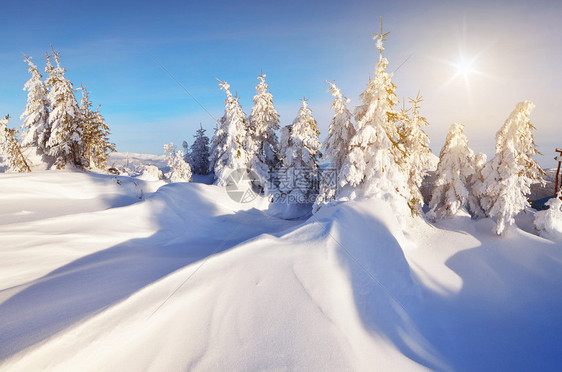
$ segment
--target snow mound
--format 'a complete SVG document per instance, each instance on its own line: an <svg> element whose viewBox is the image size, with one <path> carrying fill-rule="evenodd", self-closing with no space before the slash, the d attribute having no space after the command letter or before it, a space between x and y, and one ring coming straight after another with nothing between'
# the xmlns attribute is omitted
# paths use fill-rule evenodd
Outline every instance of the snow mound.
<svg viewBox="0 0 562 372"><path fill-rule="evenodd" d="M260 198L243 205L230 199L224 188L196 183L147 182L135 178L67 172L0 175L1 203L10 209L0 213L0 371L43 370L71 371L126 370L376 370L556 370L560 365L562 291L562 249L553 242L514 228L504 239L492 233L493 220L472 221L467 214L440 221L434 227L417 218L401 226L386 203L376 200L342 203L322 209L305 221L287 221L267 215L268 201ZM144 191L143 199L137 198L135 182Z"/></svg>

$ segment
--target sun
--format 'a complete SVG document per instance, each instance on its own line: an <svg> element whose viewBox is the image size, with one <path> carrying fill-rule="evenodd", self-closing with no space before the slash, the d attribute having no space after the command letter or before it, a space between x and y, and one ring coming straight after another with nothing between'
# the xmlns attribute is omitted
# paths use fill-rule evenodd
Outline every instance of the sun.
<svg viewBox="0 0 562 372"><path fill-rule="evenodd" d="M474 59L468 59L462 56L461 56L455 65L454 65L457 70L456 76L461 76L467 79L470 74L474 72L475 72L474 65Z"/></svg>

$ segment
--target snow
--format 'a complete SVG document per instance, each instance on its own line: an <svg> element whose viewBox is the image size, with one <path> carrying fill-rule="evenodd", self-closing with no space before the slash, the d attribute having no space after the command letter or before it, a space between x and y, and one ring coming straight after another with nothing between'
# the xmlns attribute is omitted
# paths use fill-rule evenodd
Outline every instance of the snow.
<svg viewBox="0 0 562 372"><path fill-rule="evenodd" d="M376 199L348 202L324 207L306 221L283 221L267 214L268 202L260 198L243 205L230 200L223 187L194 183L174 183L70 171L46 171L27 174L0 174L0 371L42 370L73 371L126 370L427 370L558 370L562 362L562 317L562 247L558 243L513 227L502 237L495 236L492 219L473 220L463 213L432 225L418 218L399 223L387 203Z"/></svg>

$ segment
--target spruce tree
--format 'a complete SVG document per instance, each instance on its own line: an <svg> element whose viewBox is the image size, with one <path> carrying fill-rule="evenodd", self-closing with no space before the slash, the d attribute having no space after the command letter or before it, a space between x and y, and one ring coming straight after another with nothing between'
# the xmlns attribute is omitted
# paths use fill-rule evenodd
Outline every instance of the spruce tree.
<svg viewBox="0 0 562 372"><path fill-rule="evenodd" d="M267 178L269 171L277 167L279 163L279 141L275 131L279 129L279 116L273 104L273 98L271 93L267 91L268 86L265 81L266 75L262 73L258 77L259 83L256 87L256 94L253 98L254 105L247 120L249 132L246 149L250 158L248 162L248 168L254 171L263 178Z"/></svg>
<svg viewBox="0 0 562 372"><path fill-rule="evenodd" d="M229 90L230 85L217 79L222 90L224 90L227 96L225 100L225 114L217 123L219 126L215 134L213 141L213 151L210 157L210 162L214 170L215 180L214 184L221 186L225 186L232 171L239 169L245 169L248 161L246 151L244 146L246 142L246 130L245 115L238 101L238 97L234 97Z"/></svg>
<svg viewBox="0 0 562 372"><path fill-rule="evenodd" d="M287 145L280 176L279 190L286 195L290 201L301 203L309 203L313 202L310 197L316 192L315 187L317 181L318 169L318 159L320 155L321 144L318 139L319 133L316 121L313 116L306 99L303 99L301 107L291 126L290 134L287 139Z"/></svg>
<svg viewBox="0 0 562 372"><path fill-rule="evenodd" d="M209 164L209 138L205 134L206 130L201 126L196 133L194 142L191 146L190 159L190 163L194 174L204 175L208 174Z"/></svg>
<svg viewBox="0 0 562 372"><path fill-rule="evenodd" d="M420 214L423 204L423 198L420 189L423 180L426 174L426 170L431 166L431 159L432 153L429 147L430 139L421 127L429 125L425 117L421 116L418 105L422 101L422 97L418 94L415 99L410 98L410 101L413 105L411 116L407 115L406 109L402 111L403 119L398 127L401 148L404 153L402 168L406 174L409 191L411 198L409 202L410 207L415 214Z"/></svg>
<svg viewBox="0 0 562 372"><path fill-rule="evenodd" d="M454 123L450 128L444 145L440 153L440 158L437 170L437 177L429 206L430 210L427 215L432 220L454 215L463 207L467 207L470 194L469 187L470 179L474 174L474 154L468 145L468 140L463 131L464 127L461 123Z"/></svg>
<svg viewBox="0 0 562 372"><path fill-rule="evenodd" d="M182 146L184 154L184 161L191 165L192 161L189 150L189 145L185 139L182 143Z"/></svg>
<svg viewBox="0 0 562 372"><path fill-rule="evenodd" d="M84 165L82 136L83 132L82 124L83 120L81 111L75 97L72 83L65 78L65 69L60 66L60 62L59 53L53 50L53 56L47 55L47 64L46 71L48 75L46 84L49 89L48 98L51 111L49 118L49 125L51 129L51 133L47 145L49 148L49 155L53 157L57 168L62 168L69 164L80 167ZM57 66L52 66L51 61L51 57L53 57Z"/></svg>
<svg viewBox="0 0 562 372"><path fill-rule="evenodd" d="M101 169L105 168L109 154L115 150L115 145L109 141L109 128L99 110L101 105L94 111L92 111L92 104L89 98L89 93L83 85L80 89L82 93L81 103L80 107L82 115L82 144L83 158L86 160L88 167Z"/></svg>
<svg viewBox="0 0 562 372"><path fill-rule="evenodd" d="M392 108L399 102L395 92L396 87L391 80L392 73L387 73L388 61L382 54L383 48L383 42L388 34L383 33L381 28L381 33L374 36L379 54L379 60L376 66L376 76L370 80L367 88L361 95L362 104L355 110L355 123L356 133L350 141L350 153L343 167L340 177L340 187L339 196L343 199L354 199L364 197L375 197L383 199L391 203L395 211L400 215L407 215L409 210L407 202L410 198L406 177L398 165L404 155L398 144L399 136L395 123L400 118L399 113Z"/></svg>
<svg viewBox="0 0 562 372"><path fill-rule="evenodd" d="M31 172L31 170L26 159L21 150L21 147L18 142L17 137L17 130L7 128L7 124L9 120L9 114L4 119L0 119L0 153L7 159L9 170L20 172Z"/></svg>
<svg viewBox="0 0 562 372"><path fill-rule="evenodd" d="M338 87L333 83L326 81L331 86L328 90L334 98L331 108L334 112L328 130L328 135L324 143L325 152L324 155L330 161L330 165L328 169L322 171L320 183L320 192L314 206L315 213L322 205L330 200L335 199L337 190L337 177L342 171L343 166L349 154L350 148L350 142L356 132L352 122L352 116L346 106L350 100L343 95Z"/></svg>
<svg viewBox="0 0 562 372"><path fill-rule="evenodd" d="M498 235L503 234L506 228L514 223L514 219L517 214L529 206L527 196L530 192L531 183L539 182L543 183L544 172L532 156L538 153L533 137L534 126L530 123L530 115L535 105L530 101L524 101L519 103L496 135L496 143L495 156L483 171L484 179L485 196L482 201L482 205L488 216L497 218L496 231Z"/></svg>
<svg viewBox="0 0 562 372"><path fill-rule="evenodd" d="M42 76L39 72L37 66L31 61L31 57L25 56L24 60L29 66L28 70L31 75L31 77L25 84L23 89L28 91L27 99L27 103L23 112L19 118L23 120L22 127L23 132L22 137L22 146L36 146L39 154L43 155L48 153L47 142L50 136L49 115L49 105L47 96L48 92L46 87L42 80Z"/></svg>
<svg viewBox="0 0 562 372"><path fill-rule="evenodd" d="M346 105L350 100L343 95L338 87L333 83L326 81L330 86L328 90L334 98L330 109L334 111L328 130L328 135L324 143L326 158L330 159L330 166L340 173L345 161L349 154L350 142L356 132L352 122L352 116Z"/></svg>
<svg viewBox="0 0 562 372"><path fill-rule="evenodd" d="M469 212L473 219L485 218L486 214L482 206L483 200L486 200L485 191L485 181L483 172L487 163L487 156L483 153L478 153L474 159L474 174L469 178L470 189L470 193L468 201Z"/></svg>

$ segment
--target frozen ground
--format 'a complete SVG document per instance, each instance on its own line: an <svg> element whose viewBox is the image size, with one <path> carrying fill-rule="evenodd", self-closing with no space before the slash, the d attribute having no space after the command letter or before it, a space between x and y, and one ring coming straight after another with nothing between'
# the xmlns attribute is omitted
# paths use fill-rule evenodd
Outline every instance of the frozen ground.
<svg viewBox="0 0 562 372"><path fill-rule="evenodd" d="M460 370L561 370L562 357L562 244L535 236L528 214L517 219L522 229L512 229L505 238L495 237L491 220L471 221L468 216L460 216L431 225L418 218L400 226L385 203L375 200L326 208L307 221L283 221L267 215L265 200L240 205L229 199L223 188L195 183L164 184L131 178L73 172L46 171L29 174L0 174L0 371L54 370L59 371L144 370L162 371L207 370Z"/></svg>

